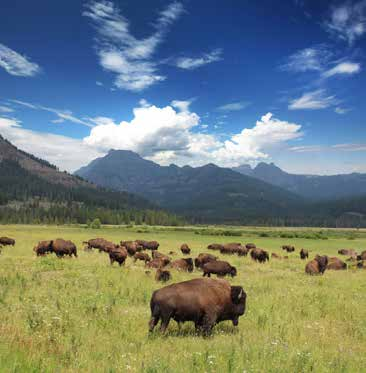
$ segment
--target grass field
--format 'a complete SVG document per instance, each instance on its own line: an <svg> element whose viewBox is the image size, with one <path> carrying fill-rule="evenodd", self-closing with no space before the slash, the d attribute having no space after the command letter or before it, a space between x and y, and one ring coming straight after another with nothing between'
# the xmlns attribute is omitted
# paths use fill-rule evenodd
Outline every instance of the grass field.
<svg viewBox="0 0 366 373"><path fill-rule="evenodd" d="M0 234L16 238L16 246L3 248L0 258L0 372L245 372L366 372L366 271L351 268L345 271L326 271L323 277L307 277L304 272L305 263L298 258L298 250L287 260L272 260L265 264L253 263L249 257L225 256L225 260L238 267L238 277L228 280L233 284L242 285L247 293L247 313L240 318L237 330L228 321L215 326L212 337L204 338L195 334L193 323L185 323L180 333L174 320L170 323L167 335L161 336L158 331L149 336L147 326L150 316L149 301L153 291L164 286L154 281L153 274L147 275L142 263L134 264L129 258L124 268L110 266L108 256L104 253L82 251L82 241L99 235L116 242L139 238L159 241L161 252L177 251L176 258L181 257L178 249L181 243L187 242L193 250L193 257L202 252L207 252L206 245L213 242L253 242L262 248L283 255L280 248L281 244L291 244L309 249L312 257L317 253L334 256L339 248L366 249L366 232L325 231L326 239L268 237L261 237L255 228L241 229L242 237L231 237L197 234L191 229L182 230L151 228L139 233L135 228L104 228L97 230L70 227L0 226ZM38 259L31 250L38 240L58 238L72 239L79 247L79 258L57 259L54 255ZM201 276L201 272L195 271L191 274L172 272L174 282Z"/></svg>

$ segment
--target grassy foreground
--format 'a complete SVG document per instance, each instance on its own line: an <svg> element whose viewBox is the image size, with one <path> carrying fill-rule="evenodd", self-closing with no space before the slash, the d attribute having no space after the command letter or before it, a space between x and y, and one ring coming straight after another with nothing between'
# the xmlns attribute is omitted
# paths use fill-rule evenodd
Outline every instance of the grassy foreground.
<svg viewBox="0 0 366 373"><path fill-rule="evenodd" d="M149 337L147 327L150 316L149 303L152 292L162 286L154 281L153 274L146 274L142 263L135 264L128 258L125 268L111 267L107 254L83 252L81 241L100 235L115 242L139 238L159 241L161 252L177 251L176 258L181 257L178 247L185 241L193 248L193 257L202 252L207 252L206 245L213 242L254 242L258 246L283 255L280 248L281 244L291 244L309 249L312 257L317 253L335 256L339 248L366 249L366 238L363 234L351 240L347 239L349 232L341 231L326 240L303 238L260 237L251 230L244 231L242 237L227 237L197 234L190 230L182 231L152 229L147 233L139 233L129 228L106 228L95 230L71 227L0 226L0 233L17 239L16 247L5 247L0 256L0 372L9 372L258 372L366 372L366 270L326 271L323 277L309 277L304 274L305 263L298 258L298 250L287 260L273 260L263 265L255 263L248 257L225 256L225 260L238 267L238 277L228 280L233 284L242 285L247 293L247 310L236 329L227 321L216 326L212 337L206 338L195 335L193 323L185 323L180 333L175 322L171 322L166 336L161 336L158 331ZM39 241L59 237L73 240L79 248L79 259L57 259L54 255L37 259L31 248ZM173 273L173 283L202 275L196 269L192 274Z"/></svg>

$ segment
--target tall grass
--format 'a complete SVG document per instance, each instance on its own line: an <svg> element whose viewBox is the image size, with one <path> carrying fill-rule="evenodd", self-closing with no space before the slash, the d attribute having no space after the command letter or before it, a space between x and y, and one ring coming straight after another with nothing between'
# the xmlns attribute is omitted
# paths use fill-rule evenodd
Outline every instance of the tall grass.
<svg viewBox="0 0 366 373"><path fill-rule="evenodd" d="M139 233L120 228L101 229L97 231L68 227L2 226L0 235L15 236L17 246L4 248L0 258L0 372L53 372L57 371L118 372L351 372L366 371L366 294L364 288L366 281L366 271L353 269L335 272L327 271L323 277L309 277L304 274L304 263L298 257L298 251L290 255L290 260L274 260L262 265L252 262L250 258L223 256L238 268L238 276L228 281L243 286L248 294L246 314L240 318L239 327L235 328L227 321L216 326L212 337L206 338L196 335L192 323L185 323L180 332L174 320L169 326L167 335L148 334L147 325L150 316L149 301L153 291L162 286L153 280L153 273L146 274L142 263L134 264L129 258L124 268L111 267L105 254L81 251L83 241L96 235L116 241L138 238L159 240L162 252L177 251L180 244L186 242L193 248L193 255L206 251L205 247L213 241L229 243L232 237L197 235L192 231L173 231L154 229L147 233ZM260 237L250 233L234 240L245 242L254 241L259 246L281 255L281 244L293 244L298 248L304 247L311 251L311 256L317 253L335 255L340 247L366 248L366 238L348 241L346 232L341 236L327 240L300 238ZM38 240L57 237L72 239L79 247L79 259L61 259L51 256L37 259L31 249ZM174 282L201 276L200 271L189 274L172 272Z"/></svg>

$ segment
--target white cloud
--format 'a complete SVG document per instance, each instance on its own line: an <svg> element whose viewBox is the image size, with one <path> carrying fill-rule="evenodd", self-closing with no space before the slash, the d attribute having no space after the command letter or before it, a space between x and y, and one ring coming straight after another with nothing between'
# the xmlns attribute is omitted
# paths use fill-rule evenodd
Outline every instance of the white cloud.
<svg viewBox="0 0 366 373"><path fill-rule="evenodd" d="M332 148L339 150L345 151L352 152L366 151L366 144L355 144L351 143L347 144L337 144L332 146Z"/></svg>
<svg viewBox="0 0 366 373"><path fill-rule="evenodd" d="M366 1L363 0L358 2L353 2L348 1L341 5L332 8L331 10L329 19L324 23L326 30L333 35L342 40L347 41L351 45L366 32Z"/></svg>
<svg viewBox="0 0 366 373"><path fill-rule="evenodd" d="M326 78L332 77L332 76L341 74L342 75L352 75L360 72L361 68L360 64L359 63L347 62L343 62L338 64L332 68L326 71L321 75Z"/></svg>
<svg viewBox="0 0 366 373"><path fill-rule="evenodd" d="M14 112L14 109L11 108L7 106L0 106L0 112L5 113L10 113Z"/></svg>
<svg viewBox="0 0 366 373"><path fill-rule="evenodd" d="M129 22L121 13L119 8L110 1L91 1L87 5L83 15L91 19L97 31L98 35L97 52L101 66L106 70L116 74L115 85L118 88L138 92L143 90L158 82L165 80L165 77L157 73L157 64L151 59L158 46L163 41L169 26L182 14L183 10L182 4L178 2L173 2L160 12L157 19L153 24L154 32L148 37L139 39L134 37L131 33L129 27Z"/></svg>
<svg viewBox="0 0 366 373"><path fill-rule="evenodd" d="M309 110L324 109L334 105L338 103L338 101L335 96L327 96L325 89L320 89L315 91L309 92L304 94L299 98L291 100L288 108L291 110Z"/></svg>
<svg viewBox="0 0 366 373"><path fill-rule="evenodd" d="M59 167L61 170L74 171L94 159L103 155L103 153L84 144L82 140L74 139L69 137L34 131L25 129L21 126L21 122L15 119L0 118L0 131L3 136L19 148L25 151L35 155L40 158L45 159Z"/></svg>
<svg viewBox="0 0 366 373"><path fill-rule="evenodd" d="M26 57L18 53L4 45L0 43L0 67L4 68L9 74L16 76L27 77L31 77L37 74L41 71L40 67L35 63L30 62Z"/></svg>
<svg viewBox="0 0 366 373"><path fill-rule="evenodd" d="M281 66L281 69L287 71L295 72L318 71L322 71L324 67L328 62L332 55L332 54L326 46L322 44L313 47L302 49L289 56L287 63Z"/></svg>
<svg viewBox="0 0 366 373"><path fill-rule="evenodd" d="M325 148L324 146L316 145L307 145L303 146L298 146L289 148L289 150L295 152L299 153L316 152L320 152L324 150Z"/></svg>
<svg viewBox="0 0 366 373"><path fill-rule="evenodd" d="M336 113L341 115L345 114L351 110L351 109L339 107L336 107L335 110Z"/></svg>
<svg viewBox="0 0 366 373"><path fill-rule="evenodd" d="M289 150L294 152L301 153L307 153L333 151L357 152L361 152L366 151L366 144L365 144L343 143L345 144L336 144L327 146L323 145L309 145L293 147L289 148Z"/></svg>
<svg viewBox="0 0 366 373"><path fill-rule="evenodd" d="M218 107L217 110L222 111L228 112L235 111L239 111L249 106L250 104L249 102L245 102L241 101L243 102L235 102L226 104Z"/></svg>
<svg viewBox="0 0 366 373"><path fill-rule="evenodd" d="M178 109L179 110L183 112L189 112L189 107L192 102L193 101L188 100L184 101L185 100L174 100L171 102L171 106Z"/></svg>
<svg viewBox="0 0 366 373"><path fill-rule="evenodd" d="M103 83L99 81L96 81L96 85L99 86L103 86Z"/></svg>
<svg viewBox="0 0 366 373"><path fill-rule="evenodd" d="M193 58L189 57L181 57L177 59L176 59L174 64L178 67L182 69L192 70L203 66L208 64L222 60L222 50L220 49L216 49L208 53L201 55L203 56Z"/></svg>

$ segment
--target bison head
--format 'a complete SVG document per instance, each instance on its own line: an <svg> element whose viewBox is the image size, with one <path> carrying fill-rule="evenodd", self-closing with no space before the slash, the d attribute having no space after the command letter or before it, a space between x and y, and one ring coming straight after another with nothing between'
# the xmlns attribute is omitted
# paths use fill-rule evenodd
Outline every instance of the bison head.
<svg viewBox="0 0 366 373"><path fill-rule="evenodd" d="M247 296L245 292L241 286L231 286L231 300L233 304L233 310L232 321L235 327L236 326L238 325L238 317L244 314L245 313L246 303L246 296Z"/></svg>
<svg viewBox="0 0 366 373"><path fill-rule="evenodd" d="M235 277L237 275L237 271L236 267L231 267L230 271L230 275L233 277Z"/></svg>
<svg viewBox="0 0 366 373"><path fill-rule="evenodd" d="M328 257L324 255L325 256L321 256L317 255L315 258L315 259L318 263L319 267L319 272L322 273L324 272L328 264Z"/></svg>
<svg viewBox="0 0 366 373"><path fill-rule="evenodd" d="M193 262L192 258L186 258L188 259L184 259L187 264L188 268L187 267L188 271L188 272L192 272L194 268L193 263Z"/></svg>

